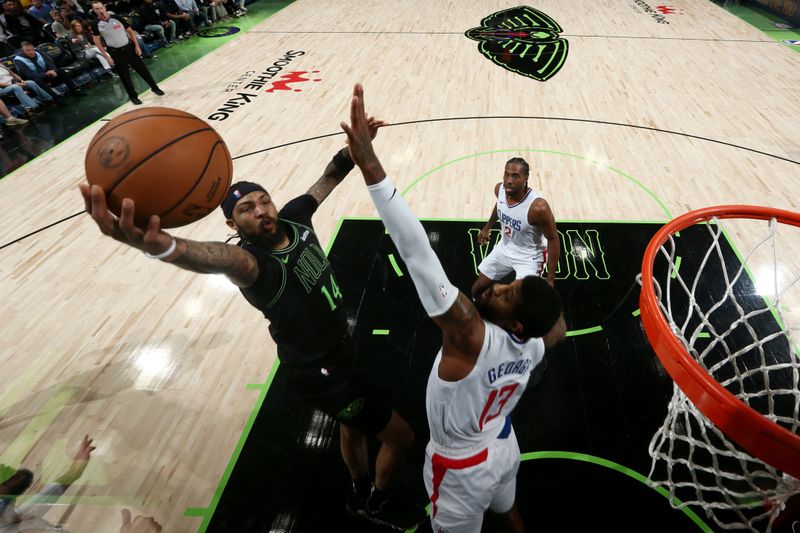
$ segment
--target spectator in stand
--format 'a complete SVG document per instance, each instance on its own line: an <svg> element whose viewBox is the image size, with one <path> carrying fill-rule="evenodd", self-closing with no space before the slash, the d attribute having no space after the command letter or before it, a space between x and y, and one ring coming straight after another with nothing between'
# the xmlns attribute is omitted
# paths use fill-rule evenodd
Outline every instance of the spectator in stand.
<svg viewBox="0 0 800 533"><path fill-rule="evenodd" d="M144 0L139 9L140 21L144 31L148 31L157 34L163 46L170 47L170 43L175 41L176 31L176 22L163 16L155 4L153 0ZM169 38L164 34L169 31Z"/></svg>
<svg viewBox="0 0 800 533"><path fill-rule="evenodd" d="M222 22L229 20L228 13L224 5L223 0L198 0L200 9L206 14L206 18L213 23Z"/></svg>
<svg viewBox="0 0 800 533"><path fill-rule="evenodd" d="M116 77L112 70L112 66L95 45L93 37L86 32L82 21L78 20L73 20L71 24L72 30L69 38L70 46L73 52L78 58L87 60L96 59L105 70L108 75Z"/></svg>
<svg viewBox="0 0 800 533"><path fill-rule="evenodd" d="M232 12L233 16L237 17L242 16L247 13L247 9L245 7L245 0L231 0L231 4L229 7Z"/></svg>
<svg viewBox="0 0 800 533"><path fill-rule="evenodd" d="M139 99L130 76L129 65L135 70L150 87L154 94L161 96L165 93L160 89L141 58L142 52L135 33L125 21L111 16L102 1L96 0L92 5L92 9L97 18L92 24L95 45L112 65L116 65L116 71L132 103L138 106L142 103Z"/></svg>
<svg viewBox="0 0 800 533"><path fill-rule="evenodd" d="M61 8L62 17L65 25L69 24L73 20L86 20L89 18L85 12L79 11L72 8L70 4L64 3Z"/></svg>
<svg viewBox="0 0 800 533"><path fill-rule="evenodd" d="M53 90L53 86L62 83L66 85L70 94L74 96L86 96L86 94L76 86L69 76L56 66L48 55L37 52L33 45L29 42L22 42L22 52L14 57L14 64L21 78L25 80L33 80L53 98L59 98L58 94Z"/></svg>
<svg viewBox="0 0 800 533"><path fill-rule="evenodd" d="M10 126L23 125L28 123L28 120L24 119L17 118L13 116L4 102L0 99L0 114L5 120L5 125ZM2 137L0 134L0 140Z"/></svg>
<svg viewBox="0 0 800 533"><path fill-rule="evenodd" d="M191 23L192 29L196 32L200 27L208 24L208 21L203 12L201 12L195 0L175 0L176 3L183 12L189 15L189 20Z"/></svg>
<svg viewBox="0 0 800 533"><path fill-rule="evenodd" d="M0 96L11 94L16 97L19 102L25 109L29 117L36 116L43 112L39 109L40 103L47 104L54 104L54 99L34 81L25 81L11 70L0 63ZM32 93L38 101L28 95L28 91Z"/></svg>
<svg viewBox="0 0 800 533"><path fill-rule="evenodd" d="M5 22L5 29L7 33L20 36L27 41L37 44L44 42L44 37L42 31L43 23L38 20L21 8L19 3L12 0L4 0L3 7Z"/></svg>
<svg viewBox="0 0 800 533"><path fill-rule="evenodd" d="M53 20L53 22L50 27L54 35L58 38L68 38L70 31L67 26L69 24L68 21L65 25L65 21L61 12L57 10L52 10L50 15Z"/></svg>
<svg viewBox="0 0 800 533"><path fill-rule="evenodd" d="M158 6L159 11L162 15L175 22L179 40L189 37L195 33L193 20L188 13L183 12L174 0L161 0Z"/></svg>
<svg viewBox="0 0 800 533"><path fill-rule="evenodd" d="M45 3L41 0L32 0L32 4L28 11L29 14L44 24L52 23L51 11L55 10L55 6L49 2Z"/></svg>

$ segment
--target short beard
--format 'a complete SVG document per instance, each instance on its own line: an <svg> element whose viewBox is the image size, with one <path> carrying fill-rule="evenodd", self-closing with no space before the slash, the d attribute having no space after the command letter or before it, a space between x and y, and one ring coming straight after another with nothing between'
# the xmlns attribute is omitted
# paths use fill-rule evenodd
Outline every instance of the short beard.
<svg viewBox="0 0 800 533"><path fill-rule="evenodd" d="M485 288L483 292L476 296L474 300L475 305L480 314L483 319L493 322L493 314L487 304L489 297L484 299L482 295L489 293L492 289L492 287L497 283L493 281L492 283Z"/></svg>
<svg viewBox="0 0 800 533"><path fill-rule="evenodd" d="M276 231L272 233L264 233L257 235L242 234L249 241L254 243L263 248L270 249L274 249L274 247L283 241L286 236L286 232L279 220L276 223Z"/></svg>

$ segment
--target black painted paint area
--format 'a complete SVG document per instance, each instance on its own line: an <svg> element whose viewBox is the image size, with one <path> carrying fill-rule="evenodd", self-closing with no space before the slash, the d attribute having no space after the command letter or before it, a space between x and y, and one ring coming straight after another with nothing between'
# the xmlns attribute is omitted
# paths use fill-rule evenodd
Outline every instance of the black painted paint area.
<svg viewBox="0 0 800 533"><path fill-rule="evenodd" d="M664 419L673 384L651 350L638 317L632 314L638 307L639 288L635 280L645 248L659 224L559 223L563 249L556 286L564 301L569 331L602 326L602 331L570 337L547 356L550 363L541 383L526 393L512 417L522 452L553 451L581 453L612 461L646 476L651 467L647 444ZM350 493L349 477L338 451L338 428L331 420L309 408L283 385L279 369L211 521L209 531L244 532L383 531L368 523L348 516L344 505ZM424 447L428 437L424 406L425 387L431 364L442 340L438 329L425 315L404 265L379 221L345 220L328 255L338 275L353 333L359 344L359 360L372 380L390 391L397 409L417 432L417 444L400 476L399 487L409 500L427 505L421 473ZM517 502L529 531L591 531L610 528L616 531L690 531L698 529L683 512L671 508L667 499L642 483L613 469L570 459L537 459L522 462L518 478ZM483 222L426 221L422 223L452 282L464 291L469 291L482 255L475 238ZM705 237L698 233L698 246L692 248L692 232L683 232L684 249L705 252ZM388 255L393 254L403 275L398 277ZM497 524L487 519L483 531L496 531ZM389 335L374 335L373 330L389 330ZM736 261L727 244L724 253ZM427 522L420 531L431 531ZM683 269L693 262L685 258Z"/></svg>

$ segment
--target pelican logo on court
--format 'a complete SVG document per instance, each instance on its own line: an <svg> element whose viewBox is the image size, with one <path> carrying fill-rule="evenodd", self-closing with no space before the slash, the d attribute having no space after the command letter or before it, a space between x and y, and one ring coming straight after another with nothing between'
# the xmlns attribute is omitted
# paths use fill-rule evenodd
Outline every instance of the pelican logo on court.
<svg viewBox="0 0 800 533"><path fill-rule="evenodd" d="M98 155L101 165L107 168L115 168L121 165L128 159L130 152L130 147L128 141L124 137L118 136L113 136L104 139L98 149Z"/></svg>
<svg viewBox="0 0 800 533"><path fill-rule="evenodd" d="M277 80L272 82L271 87L264 92L269 93L273 93L279 91L286 91L291 90L295 92L301 92L303 89L296 88L292 88L291 85L294 84L312 81L320 83L321 79L313 79L304 76L311 74L317 74L321 71L293 71L283 75Z"/></svg>
<svg viewBox="0 0 800 533"><path fill-rule="evenodd" d="M483 19L480 27L470 29L464 34L469 38L479 42L478 49L488 59L509 71L540 81L546 81L559 72L566 60L569 49L568 41L559 35L563 30L554 20L544 13L527 6L520 6L495 13Z"/></svg>
<svg viewBox="0 0 800 533"><path fill-rule="evenodd" d="M219 27L214 27L202 29L198 33L199 36L205 38L215 38L228 36L239 32L241 28L235 27L221 26Z"/></svg>

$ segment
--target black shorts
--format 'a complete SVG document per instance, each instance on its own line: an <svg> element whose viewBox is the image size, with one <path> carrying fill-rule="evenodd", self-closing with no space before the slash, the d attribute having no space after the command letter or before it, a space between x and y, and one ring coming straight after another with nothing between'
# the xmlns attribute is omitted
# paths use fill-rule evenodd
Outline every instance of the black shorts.
<svg viewBox="0 0 800 533"><path fill-rule="evenodd" d="M376 385L369 382L363 372L357 367L351 349L349 354L335 362L328 362L324 368L304 369L303 373L294 371L287 367L284 379L288 386L305 398L316 408L334 418L341 423L369 435L375 435L384 430L391 418L393 409L389 393Z"/></svg>

